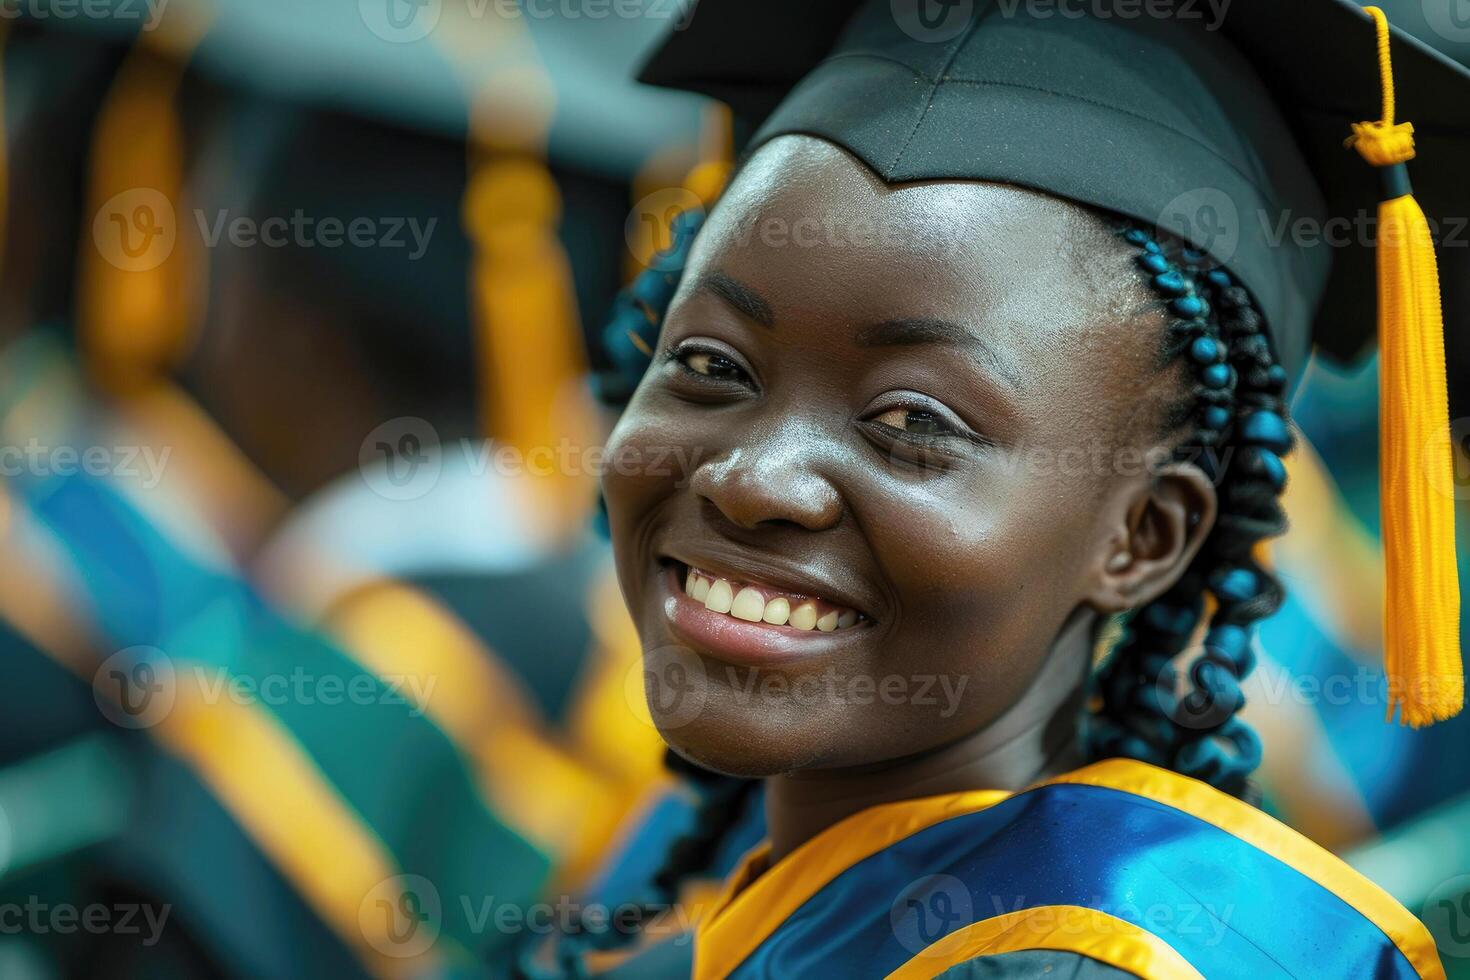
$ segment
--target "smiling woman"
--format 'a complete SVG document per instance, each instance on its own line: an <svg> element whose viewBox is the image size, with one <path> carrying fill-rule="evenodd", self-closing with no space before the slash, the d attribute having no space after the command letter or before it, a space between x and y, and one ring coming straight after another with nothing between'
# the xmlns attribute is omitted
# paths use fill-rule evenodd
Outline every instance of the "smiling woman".
<svg viewBox="0 0 1470 980"><path fill-rule="evenodd" d="M1131 247L1086 209L1036 193L998 184L942 182L888 186L849 153L814 137L788 135L765 143L744 167L697 239L686 272L690 282L669 308L653 365L614 433L610 452L649 455L672 445L676 457L701 461L690 472L610 475L605 488L624 587L646 646L688 649L689 666L710 677L702 712L670 735L681 753L719 770L750 776L871 764L948 747L948 757L984 757L1004 784L1025 785L1047 765L1079 762L1076 707L1099 617L1146 601L1169 586L1198 548L1204 524L1188 515L1213 515L1213 487L1198 467L1118 477L1107 467L1056 472L1023 464L1031 446L1153 447L1181 372L1157 369L1157 350L1136 342L1141 331L1161 334L1163 318L1141 277L1129 271ZM842 699L746 702L711 661L798 674L835 664L851 674L977 677L961 713L940 723L920 706L893 704L853 713ZM924 235L857 248L820 242L804 250L742 238L742 227L809 215L923 228ZM740 625L728 616L737 583L811 599L829 614L853 609L869 622L850 631ZM715 575L703 611L680 593L690 566ZM1048 658L1056 660L1049 684L1034 683Z"/></svg>
<svg viewBox="0 0 1470 980"><path fill-rule="evenodd" d="M1278 101L1290 95L1330 118L1341 113L1313 98L1327 73L1347 91L1377 83L1372 24L1350 5L1316 0L1305 19L1339 45L1310 79L1269 40L1291 26L1279 6L1248 2L1232 32L1208 31L1187 16L1050 18L1016 4L972 11L947 34L902 3L816 3L797 14L704 2L691 30L667 43L648 73L726 98L759 125L736 176L693 238L675 249L683 277L666 308L655 309L640 380L609 442L614 457L686 460L677 471L614 467L603 482L620 583L642 641L651 715L709 804L656 883L673 902L680 873L704 867L755 778L763 781L768 842L747 857L700 920L692 965L695 976L849 976L1443 976L1431 939L1411 914L1335 858L1247 804L1261 745L1235 715L1255 656L1252 625L1282 601L1258 545L1283 530L1288 387L1338 291L1363 299L1359 259L1265 240L1251 220L1209 237L1180 204L1194 188L1214 188L1240 213L1345 209L1340 140L1295 122ZM1416 725L1457 709L1458 666L1426 629L1422 655L1400 670L1403 717ZM791 27L780 80L755 84L731 37L789 36L767 19ZM1463 72L1415 64L1447 89L1465 90ZM1403 198L1407 179L1395 171L1389 196Z"/></svg>

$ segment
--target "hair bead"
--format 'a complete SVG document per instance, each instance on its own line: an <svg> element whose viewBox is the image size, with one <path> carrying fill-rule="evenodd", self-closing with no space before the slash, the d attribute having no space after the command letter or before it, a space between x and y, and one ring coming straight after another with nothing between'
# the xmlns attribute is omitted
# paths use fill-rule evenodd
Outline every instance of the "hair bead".
<svg viewBox="0 0 1470 980"><path fill-rule="evenodd" d="M1279 456L1268 448L1254 446L1248 447L1251 451L1247 457L1247 464L1250 469L1263 477L1278 491L1285 487L1287 476L1284 464Z"/></svg>
<svg viewBox="0 0 1470 980"><path fill-rule="evenodd" d="M672 298L678 284L678 275L654 269L648 269L636 276L629 289L629 294L634 299L644 304L648 309L660 311L666 307Z"/></svg>
<svg viewBox="0 0 1470 980"><path fill-rule="evenodd" d="M1215 576L1211 583L1211 589L1222 602L1245 602L1255 596L1258 584L1256 574L1248 569L1236 568Z"/></svg>
<svg viewBox="0 0 1470 980"><path fill-rule="evenodd" d="M1171 304L1172 311L1180 316L1188 318L1200 317L1206 314L1208 309L1207 305L1200 297L1192 295L1185 295L1174 299Z"/></svg>
<svg viewBox="0 0 1470 980"><path fill-rule="evenodd" d="M1190 350L1191 359L1197 363L1206 365L1214 363L1219 360L1222 353L1220 345L1214 338L1207 336L1201 336L1192 343Z"/></svg>
<svg viewBox="0 0 1470 980"><path fill-rule="evenodd" d="M1271 411L1255 411L1246 416L1241 427L1242 436L1246 441L1267 447L1279 454L1287 452L1291 444L1291 438L1288 426L1280 416Z"/></svg>
<svg viewBox="0 0 1470 980"><path fill-rule="evenodd" d="M1239 677L1249 676L1255 665L1255 653L1250 631L1241 626L1230 624L1211 628L1206 635L1204 642L1205 656L1216 660L1226 665Z"/></svg>
<svg viewBox="0 0 1470 980"><path fill-rule="evenodd" d="M1202 422L1205 428L1218 431L1225 429L1229 423L1231 416L1230 411L1224 406L1207 406L1202 415Z"/></svg>
<svg viewBox="0 0 1470 980"><path fill-rule="evenodd" d="M1144 617L1147 624L1161 632L1177 634L1186 634L1191 630L1198 616L1198 611L1192 608L1171 606L1157 601L1146 608Z"/></svg>
<svg viewBox="0 0 1470 980"><path fill-rule="evenodd" d="M1146 252L1137 258L1140 265L1151 274L1161 274L1167 271L1169 267L1168 260L1160 253Z"/></svg>
<svg viewBox="0 0 1470 980"><path fill-rule="evenodd" d="M1228 364L1216 363L1205 368L1201 373L1201 379L1206 386L1210 388L1221 389L1227 387L1232 377L1232 371Z"/></svg>
<svg viewBox="0 0 1470 980"><path fill-rule="evenodd" d="M1247 629L1239 625L1227 624L1214 627L1208 631L1205 637L1204 644L1207 649L1220 652L1232 658L1240 656L1251 644L1251 635Z"/></svg>
<svg viewBox="0 0 1470 980"><path fill-rule="evenodd" d="M1160 291L1173 295L1182 295L1187 289L1187 284L1178 270L1171 269L1155 276L1152 284Z"/></svg>

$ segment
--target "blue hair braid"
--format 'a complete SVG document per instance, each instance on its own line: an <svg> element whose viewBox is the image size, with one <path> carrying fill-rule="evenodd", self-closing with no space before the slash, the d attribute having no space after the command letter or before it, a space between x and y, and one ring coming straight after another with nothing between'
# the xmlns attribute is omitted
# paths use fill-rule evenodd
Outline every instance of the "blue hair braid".
<svg viewBox="0 0 1470 980"><path fill-rule="evenodd" d="M1222 268L1209 268L1204 253L1176 244L1164 244L1141 228L1129 226L1120 233L1141 250L1136 262L1170 315L1162 349L1165 363L1185 359L1193 377L1186 397L1167 414L1166 429L1189 432L1173 457L1198 464L1219 487L1219 514L1198 555L1173 589L1131 616L1122 640L1102 667L1097 680L1102 702L1092 728L1092 750L1096 757L1123 756L1170 768L1236 795L1245 795L1262 752L1258 737L1235 714L1245 703L1240 684L1255 666L1253 623L1278 609L1284 595L1279 581L1256 560L1256 543L1285 531L1285 517L1278 498L1287 478L1281 458L1292 445L1284 397L1287 375L1274 359L1262 318L1245 291ZM1188 689L1180 695L1177 664L1204 616L1206 592L1216 603L1197 653L1187 667Z"/></svg>
<svg viewBox="0 0 1470 980"><path fill-rule="evenodd" d="M705 218L704 210L692 209L678 213L670 223L670 246L655 257L616 298L601 337L610 368L594 377L594 393L605 404L619 409L626 404L651 362L664 315L677 288L693 241Z"/></svg>
<svg viewBox="0 0 1470 980"><path fill-rule="evenodd" d="M609 367L592 377L593 394L603 404L619 410L626 405L652 361L663 319L681 278L692 243L706 216L703 209L689 209L679 213L670 221L670 244L615 297L608 321L601 332L601 345ZM609 533L605 501L599 493L593 527L605 539Z"/></svg>

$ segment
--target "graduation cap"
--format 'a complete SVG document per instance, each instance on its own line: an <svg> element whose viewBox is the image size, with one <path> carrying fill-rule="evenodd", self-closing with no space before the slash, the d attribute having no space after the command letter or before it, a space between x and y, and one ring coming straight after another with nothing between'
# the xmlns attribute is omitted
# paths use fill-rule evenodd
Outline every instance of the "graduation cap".
<svg viewBox="0 0 1470 980"><path fill-rule="evenodd" d="M789 132L815 135L843 147L888 182L948 179L1000 181L1047 192L1161 228L1209 254L1250 291L1266 320L1278 359L1295 379L1313 344L1341 360L1358 356L1377 331L1381 357L1382 503L1388 589L1385 650L1391 693L1405 723L1420 725L1456 714L1462 698L1445 355L1435 251L1426 212L1449 235L1470 216L1470 72L1347 0L1241 0L1214 6L1190 0L1035 2L1024 0L808 0L804 3L702 0L687 27L669 38L644 68L643 81L702 92L728 102L753 133L749 147ZM1445 240L1448 320L1462 342L1453 362L1470 369L1470 295L1466 242ZM1376 222L1362 220L1379 200Z"/></svg>
<svg viewBox="0 0 1470 980"><path fill-rule="evenodd" d="M294 223L287 247L245 253L268 270L264 280L314 302L326 321L335 313L389 370L375 390L389 392L389 381L418 381L451 408L467 404L489 433L528 449L570 438L593 439L593 417L564 396L587 370L578 312L599 310L624 276L623 252L609 247L627 217L629 180L656 154L672 149L695 156L708 100L636 85L630 70L669 21L655 10L635 18L522 12L515 5L450 2L398 8L395 0L303 5L290 0L174 0L155 9L129 0L99 0L70 18L35 22L57 32L106 35L134 45L108 103L92 143L91 214L132 187L157 187L171 202L198 185L199 161L219 164L208 220L223 206L256 222L304 209L314 228L350 226L354 219L377 218L374 247L355 247L339 233L297 249ZM176 207L181 245L155 269L120 269L83 245L81 331L119 390L144 383L188 356L205 260L183 246L193 218ZM202 130L221 146L186 161L185 156ZM210 252L221 266L232 248L227 240ZM429 231L420 248L413 230ZM180 124L208 120L208 130Z"/></svg>

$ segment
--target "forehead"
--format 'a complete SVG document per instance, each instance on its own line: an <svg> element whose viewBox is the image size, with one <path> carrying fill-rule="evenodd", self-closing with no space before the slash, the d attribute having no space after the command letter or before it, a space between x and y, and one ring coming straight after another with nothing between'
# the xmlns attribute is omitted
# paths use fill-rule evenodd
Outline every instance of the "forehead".
<svg viewBox="0 0 1470 980"><path fill-rule="evenodd" d="M692 281L714 270L732 276L761 295L779 322L815 324L841 321L853 326L894 317L933 316L960 321L998 341L1032 344L1128 317L1143 297L1129 271L1126 253L1098 216L1069 202L1010 185L969 181L931 181L890 186L839 147L810 136L782 136L762 146L740 171L698 238L686 275Z"/></svg>

